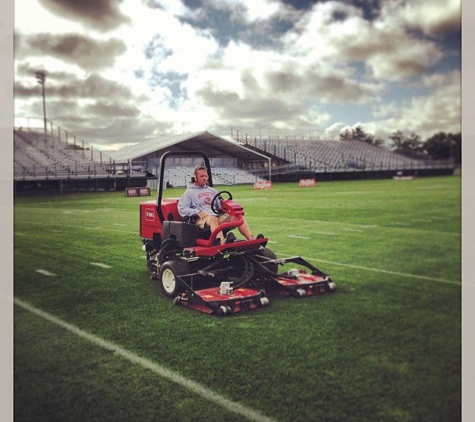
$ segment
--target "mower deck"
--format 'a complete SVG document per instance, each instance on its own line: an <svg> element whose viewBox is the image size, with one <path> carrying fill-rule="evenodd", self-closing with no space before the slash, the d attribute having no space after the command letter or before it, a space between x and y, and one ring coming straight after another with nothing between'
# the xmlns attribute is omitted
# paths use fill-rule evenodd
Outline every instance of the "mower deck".
<svg viewBox="0 0 475 422"><path fill-rule="evenodd" d="M300 297L316 295L331 291L331 287L329 287L330 279L328 276L323 276L300 273L296 278L278 277L274 280L277 284L274 289L276 293L282 296L293 296Z"/></svg>
<svg viewBox="0 0 475 422"><path fill-rule="evenodd" d="M245 310L253 309L269 305L269 301L263 292L249 288L240 287L229 291L225 293L220 293L220 288L213 287L199 290L183 292L174 299L174 303L182 305L205 313L212 314L214 313L223 316L230 315Z"/></svg>
<svg viewBox="0 0 475 422"><path fill-rule="evenodd" d="M290 257L281 259L277 259L273 253L267 249L266 254L256 255L251 257L254 266L264 279L269 290L273 290L277 295L299 297L310 296L335 291L336 287L330 276L317 268L301 257ZM280 273L276 271L277 266L287 264L296 264L299 268L293 268L287 271Z"/></svg>

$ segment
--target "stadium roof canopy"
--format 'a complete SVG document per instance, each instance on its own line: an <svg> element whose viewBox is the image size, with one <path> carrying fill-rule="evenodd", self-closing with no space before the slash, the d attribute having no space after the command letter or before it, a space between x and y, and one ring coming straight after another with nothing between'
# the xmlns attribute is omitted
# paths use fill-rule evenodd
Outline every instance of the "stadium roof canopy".
<svg viewBox="0 0 475 422"><path fill-rule="evenodd" d="M139 160L144 158L159 157L166 151L204 151L210 158L217 157L230 156L235 157L244 161L257 159L270 161L269 157L254 151L234 141L229 140L213 134L207 131L183 134L163 136L147 140L128 147L123 148L118 151L109 153L111 157L117 164L130 163L135 160Z"/></svg>

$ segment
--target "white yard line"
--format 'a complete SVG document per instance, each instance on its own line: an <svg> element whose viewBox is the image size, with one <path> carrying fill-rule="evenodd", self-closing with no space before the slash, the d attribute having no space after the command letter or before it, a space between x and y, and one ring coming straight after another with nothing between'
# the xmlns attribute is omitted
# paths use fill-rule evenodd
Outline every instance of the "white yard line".
<svg viewBox="0 0 475 422"><path fill-rule="evenodd" d="M461 282L457 281L438 278L420 275L411 274L392 271L381 269L347 264L315 258L302 257L309 261L314 261L321 262L333 265L362 270L399 276L424 280L432 281L449 284L461 285Z"/></svg>
<svg viewBox="0 0 475 422"><path fill-rule="evenodd" d="M419 229L414 227L408 227L404 225L408 223L398 224L397 223L391 226L368 225L354 224L355 227L363 229L371 229L376 228L381 231L384 230L401 230L419 233L423 232L427 233L461 237L461 232L443 232L423 229ZM88 227L69 224L54 224L55 227L75 228L85 230L97 230L122 233L137 235L139 231L122 230L104 227L105 226ZM316 220L310 220L306 221L307 225L313 224L348 225L347 223L330 223L326 221ZM290 222L302 223L302 221L298 219L280 218L272 218L272 220L282 220L287 224ZM313 231L313 233L325 235L338 235L338 233L332 232L316 231L318 232ZM54 225L52 223L31 222L28 224L33 224L43 226L45 227ZM251 219L251 220L256 222L252 225L258 224L258 219ZM258 218L262 220L266 220L266 217L262 218ZM116 226L118 225L114 224L112 225ZM338 227L336 227L337 231Z"/></svg>
<svg viewBox="0 0 475 422"><path fill-rule="evenodd" d="M94 262L90 262L90 265L96 266L107 269L112 268L111 266L106 264Z"/></svg>
<svg viewBox="0 0 475 422"><path fill-rule="evenodd" d="M334 232L318 231L313 231L310 233L313 233L323 235L329 235L334 236L339 234Z"/></svg>
<svg viewBox="0 0 475 422"><path fill-rule="evenodd" d="M98 227L97 226L93 227L89 227L69 224L59 224L47 223L49 224L38 222L31 222L28 224L33 224L43 226L45 227L54 225L56 227L60 227L73 228L85 230L97 230L115 232L138 235L138 230L136 231L123 230L108 228L102 226Z"/></svg>
<svg viewBox="0 0 475 422"><path fill-rule="evenodd" d="M125 359L133 363L151 371L164 378L169 380L206 399L230 411L241 415L250 421L263 422L274 422L274 420L250 408L228 399L216 393L202 385L187 378L178 373L137 355L113 343L107 341L97 336L91 334L73 325L67 323L62 320L27 303L15 298L14 303L26 310L52 323L57 325L78 336L104 349L111 351Z"/></svg>

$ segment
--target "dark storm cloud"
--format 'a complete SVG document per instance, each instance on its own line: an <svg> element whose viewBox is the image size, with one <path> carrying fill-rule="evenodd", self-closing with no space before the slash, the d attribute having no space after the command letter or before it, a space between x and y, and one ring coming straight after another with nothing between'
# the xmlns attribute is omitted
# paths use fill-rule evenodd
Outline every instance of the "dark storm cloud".
<svg viewBox="0 0 475 422"><path fill-rule="evenodd" d="M288 120L290 116L302 113L303 109L300 105L293 105L275 98L261 98L243 99L237 93L229 91L220 91L215 89L209 84L208 84L196 93L207 106L211 106L218 110L221 118L237 121L242 121L251 120L267 122L271 119L276 121L281 120Z"/></svg>
<svg viewBox="0 0 475 422"><path fill-rule="evenodd" d="M121 84L114 81L108 80L97 74L91 74L84 81L80 81L74 89L78 96L82 98L103 99L107 100L108 99L115 98L124 102L134 99L135 101L136 97L131 90L131 89Z"/></svg>
<svg viewBox="0 0 475 422"><path fill-rule="evenodd" d="M48 56L79 65L83 70L90 71L104 69L113 65L116 57L126 51L125 43L121 40L117 39L110 39L106 41L96 40L85 36L74 34L55 35L43 33L42 34L30 35L17 34L15 38L15 50L16 58L20 59L33 56Z"/></svg>
<svg viewBox="0 0 475 422"><path fill-rule="evenodd" d="M42 5L52 13L60 17L68 19L79 23L88 28L103 32L109 31L117 28L122 24L130 24L131 20L120 11L119 7L123 0L38 0Z"/></svg>
<svg viewBox="0 0 475 422"><path fill-rule="evenodd" d="M81 113L83 114L72 113L61 116L61 122L73 132L77 134L88 142L93 141L100 143L103 150L108 144L121 143L131 143L140 141L146 138L155 137L168 131L173 127L173 122L158 122L154 119L149 117L131 118L120 117L112 119L102 118L93 114Z"/></svg>
<svg viewBox="0 0 475 422"><path fill-rule="evenodd" d="M16 78L14 83L15 97L28 99L30 97L34 97L39 93L41 88L33 83L36 81L35 74L38 70L44 73L46 77L46 89L48 96L56 96L62 91L62 87L70 87L76 85L78 82L77 76L68 72L56 71L49 71L42 67L33 66L28 62L20 62L16 68ZM66 97L64 101L68 101Z"/></svg>
<svg viewBox="0 0 475 422"><path fill-rule="evenodd" d="M105 105L114 102L125 104L129 101L141 101L145 98L137 98L129 88L119 83L107 79L97 74L88 75L86 79L81 79L71 73L45 71L46 77L45 91L49 102L53 100L68 101L86 99L90 100L103 101ZM38 86L30 84L25 84L24 80L15 81L15 98L27 98L37 96L40 91ZM19 72L23 75L31 74L31 82L35 81L34 77L36 70L44 70L35 68L27 64L24 64L19 67Z"/></svg>
<svg viewBox="0 0 475 422"><path fill-rule="evenodd" d="M298 74L290 69L278 71L270 71L266 74L266 78L273 92L279 92L285 94L295 94L300 96L304 99L312 99L327 102L339 102L343 103L350 102L363 103L374 97L377 92L377 86L365 85L360 82L354 82L348 79L347 75L331 74L319 73L317 69L308 69L303 74Z"/></svg>
<svg viewBox="0 0 475 422"><path fill-rule="evenodd" d="M36 71L42 71L46 76L47 83L50 82L50 78L56 82L54 83L73 84L77 82L77 76L69 72L59 71L49 71L42 67L37 67L32 65L28 62L18 62L15 74L20 77L29 77L34 78Z"/></svg>
<svg viewBox="0 0 475 422"><path fill-rule="evenodd" d="M120 101L116 102L105 101L101 101L84 107L84 110L87 114L91 114L104 117L123 118L121 117L130 118L138 117L140 113L139 109L135 105L131 105L125 104Z"/></svg>

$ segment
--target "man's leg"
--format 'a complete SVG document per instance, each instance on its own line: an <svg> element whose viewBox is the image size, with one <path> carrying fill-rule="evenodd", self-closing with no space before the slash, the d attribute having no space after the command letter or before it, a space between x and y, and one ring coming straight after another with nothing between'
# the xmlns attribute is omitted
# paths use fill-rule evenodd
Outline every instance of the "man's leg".
<svg viewBox="0 0 475 422"><path fill-rule="evenodd" d="M230 217L229 215L223 214L218 217L214 216L208 216L206 219L205 224L208 225L212 233L220 224L229 221L233 221L237 220L237 217ZM253 239L252 233L246 220L244 219L242 224L238 228L241 234L248 240ZM222 244L225 239L221 230L217 235L217 237Z"/></svg>
<svg viewBox="0 0 475 422"><path fill-rule="evenodd" d="M238 227L238 228L240 232L247 240L251 240L253 237L248 224L246 220L245 219L241 226Z"/></svg>
<svg viewBox="0 0 475 422"><path fill-rule="evenodd" d="M209 215L206 218L206 219L204 224L208 226L212 233L219 225L218 217ZM221 231L217 234L216 238L221 242L219 243L224 243L224 237L222 231Z"/></svg>

